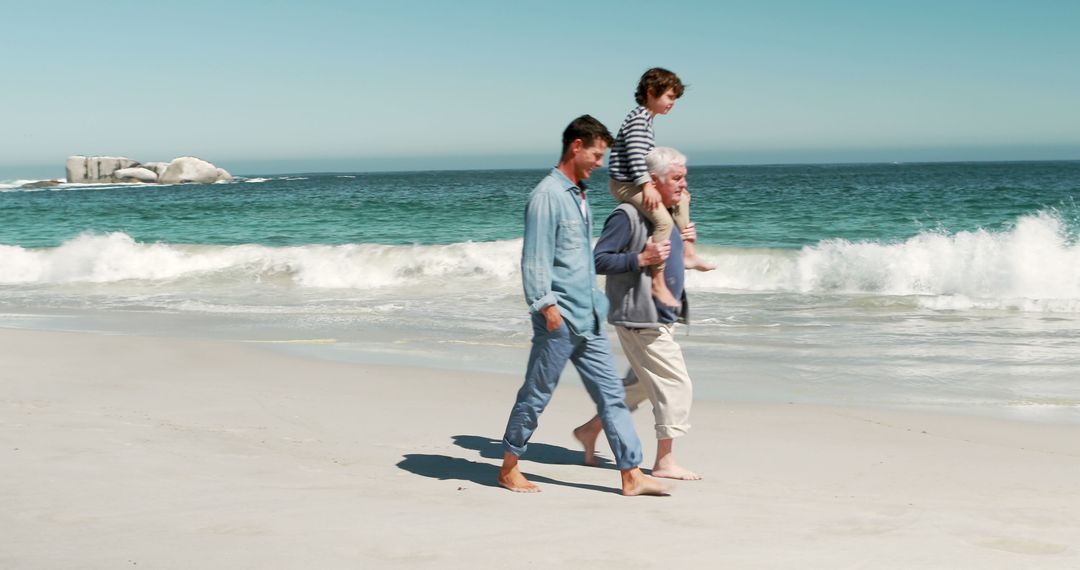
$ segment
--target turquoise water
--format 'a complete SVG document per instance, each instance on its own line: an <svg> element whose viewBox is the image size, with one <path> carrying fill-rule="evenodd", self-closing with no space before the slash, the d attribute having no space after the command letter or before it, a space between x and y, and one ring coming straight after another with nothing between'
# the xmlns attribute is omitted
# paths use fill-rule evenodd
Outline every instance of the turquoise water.
<svg viewBox="0 0 1080 570"><path fill-rule="evenodd" d="M714 272L687 275L694 323L680 334L699 398L913 407L1080 422L1080 208L1080 162L691 167L689 178L702 253L719 265ZM0 183L0 326L190 336L281 342L330 358L520 373L530 339L519 274L523 203L545 170L373 173L247 177L230 184L165 186L71 186L31 191ZM599 224L613 205L600 170L589 200Z"/></svg>
<svg viewBox="0 0 1080 570"><path fill-rule="evenodd" d="M81 233L122 231L140 242L233 245L239 244L288 245L366 243L401 244L439 244L519 238L524 200L543 170L300 175L226 185L83 187L37 192L5 192L0 195L0 244L53 248ZM905 240L927 229L954 232L983 228L995 232L1010 227L1020 216L1051 210L1058 212L1074 235L1079 226L1080 212L1073 198L1080 192L1080 162L1037 163L878 164L866 165L692 167L690 174L694 216L703 242L739 247L796 248L834 238L885 243ZM590 196L596 213L608 212L613 204L606 190L604 171L595 173L600 182Z"/></svg>

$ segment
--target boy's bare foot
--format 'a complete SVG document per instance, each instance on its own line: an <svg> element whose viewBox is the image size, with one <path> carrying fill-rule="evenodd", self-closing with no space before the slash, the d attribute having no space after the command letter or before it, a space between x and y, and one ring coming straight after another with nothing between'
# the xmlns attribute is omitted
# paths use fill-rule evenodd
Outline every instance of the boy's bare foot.
<svg viewBox="0 0 1080 570"><path fill-rule="evenodd" d="M715 270L717 268L716 264L707 261L700 257L695 255L696 256L684 256L684 264L686 269L701 271L703 272Z"/></svg>
<svg viewBox="0 0 1080 570"><path fill-rule="evenodd" d="M518 458L508 452L504 454L504 460L498 478L499 485L514 492L525 493L533 493L540 492L539 487L527 480L521 472L518 466Z"/></svg>
<svg viewBox="0 0 1080 570"><path fill-rule="evenodd" d="M653 496L669 496L668 487L656 479L645 475L639 468L634 468L621 471L622 481L622 495L627 496L652 495Z"/></svg>
<svg viewBox="0 0 1080 570"><path fill-rule="evenodd" d="M585 465L594 466L599 466L599 461L595 455L595 445L602 427L598 417L594 417L592 420L573 430L573 436L583 445L585 458L584 461Z"/></svg>
<svg viewBox="0 0 1080 570"><path fill-rule="evenodd" d="M717 265L708 261L698 255L694 241L686 241L684 244L684 267L689 270L695 270L704 272L707 271L715 270Z"/></svg>
<svg viewBox="0 0 1080 570"><path fill-rule="evenodd" d="M667 287L664 281L662 272L655 271L651 281L651 294L660 304L677 309L682 304L676 300Z"/></svg>
<svg viewBox="0 0 1080 570"><path fill-rule="evenodd" d="M694 472L688 470L678 465L673 464L665 467L654 467L651 473L653 477L681 480L701 480L702 476Z"/></svg>

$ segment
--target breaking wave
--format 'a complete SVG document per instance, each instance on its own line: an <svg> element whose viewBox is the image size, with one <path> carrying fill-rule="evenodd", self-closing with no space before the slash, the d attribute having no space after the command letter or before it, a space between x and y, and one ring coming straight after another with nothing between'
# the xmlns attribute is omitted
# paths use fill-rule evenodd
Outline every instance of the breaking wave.
<svg viewBox="0 0 1080 570"><path fill-rule="evenodd" d="M983 230L956 233L924 232L898 243L827 240L798 250L701 247L704 254L719 264L717 271L687 275L690 290L727 293L784 292L799 294L857 294L916 297L919 304L931 309L1009 308L1025 311L1080 312L1080 247L1061 218L1051 211L1019 218L1011 229L996 232ZM520 286L519 263L521 240L458 243L445 245L387 245L375 244L309 245L292 247L191 245L138 242L125 233L84 234L53 248L32 249L0 245L0 284L15 285L193 280L204 286L244 286L252 282L281 287L375 289L418 286L433 291L452 287L513 289Z"/></svg>
<svg viewBox="0 0 1080 570"><path fill-rule="evenodd" d="M0 284L112 283L131 280L166 281L185 279L239 284L269 281L301 287L369 289L409 285L442 284L456 280L508 280L517 273L520 241L404 246L371 244L315 245L288 247L272 247L257 245L218 246L139 243L125 233L117 232L104 235L83 234L55 248L29 249L16 246L0 246Z"/></svg>
<svg viewBox="0 0 1080 570"><path fill-rule="evenodd" d="M819 294L840 293L892 296L926 296L919 303L933 309L1001 308L1080 312L1080 247L1061 218L1051 211L1020 217L1010 230L996 232L981 230L954 233L924 232L900 243L856 242L829 239L798 250L704 249L720 265L715 272L689 275L688 286L702 289L748 291L784 291Z"/></svg>

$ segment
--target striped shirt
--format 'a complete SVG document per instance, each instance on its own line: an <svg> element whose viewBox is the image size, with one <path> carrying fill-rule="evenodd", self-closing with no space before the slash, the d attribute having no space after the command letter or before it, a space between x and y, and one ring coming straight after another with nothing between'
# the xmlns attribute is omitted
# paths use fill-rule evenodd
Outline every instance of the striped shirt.
<svg viewBox="0 0 1080 570"><path fill-rule="evenodd" d="M643 106L638 106L628 114L619 130L611 149L609 161L609 174L612 179L622 182L632 182L640 186L650 181L650 177L646 166L645 159L646 154L656 146L655 142L652 121L654 116Z"/></svg>

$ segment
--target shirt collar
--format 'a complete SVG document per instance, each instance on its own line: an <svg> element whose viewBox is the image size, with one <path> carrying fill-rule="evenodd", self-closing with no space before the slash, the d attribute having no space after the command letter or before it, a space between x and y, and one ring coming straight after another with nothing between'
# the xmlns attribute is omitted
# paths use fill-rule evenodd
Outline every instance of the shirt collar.
<svg viewBox="0 0 1080 570"><path fill-rule="evenodd" d="M559 168L555 167L551 170L551 176L562 185L564 190L572 190L579 191L583 193L587 191L588 187L584 181L579 182L576 186Z"/></svg>

